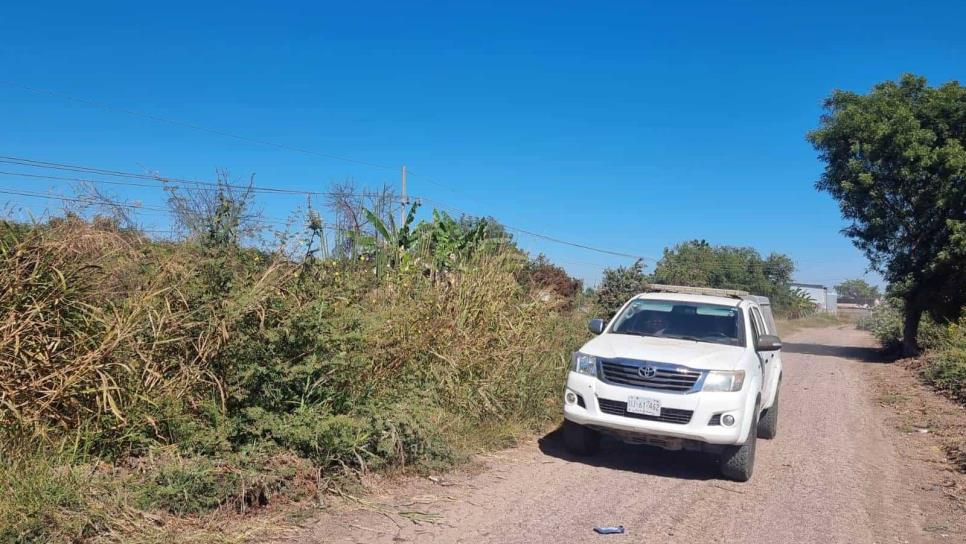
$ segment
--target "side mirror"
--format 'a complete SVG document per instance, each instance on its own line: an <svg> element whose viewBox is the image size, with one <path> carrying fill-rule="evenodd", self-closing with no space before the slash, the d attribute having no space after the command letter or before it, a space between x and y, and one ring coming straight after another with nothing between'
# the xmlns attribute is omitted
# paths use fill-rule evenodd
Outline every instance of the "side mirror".
<svg viewBox="0 0 966 544"><path fill-rule="evenodd" d="M774 335L761 335L758 339L756 347L756 351L776 351L782 349L782 344L779 337Z"/></svg>
<svg viewBox="0 0 966 544"><path fill-rule="evenodd" d="M597 318L598 319L593 319L588 322L588 328L592 333L600 335L604 330L606 324L604 320Z"/></svg>

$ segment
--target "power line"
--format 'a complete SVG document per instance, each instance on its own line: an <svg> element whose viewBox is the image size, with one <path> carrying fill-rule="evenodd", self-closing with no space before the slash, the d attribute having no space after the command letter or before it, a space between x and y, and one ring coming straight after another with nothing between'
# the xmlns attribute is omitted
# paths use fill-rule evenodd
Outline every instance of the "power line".
<svg viewBox="0 0 966 544"><path fill-rule="evenodd" d="M13 195L66 201L87 204L111 206L140 210L167 213L171 210L146 206L103 202L96 199L62 196L64 195L52 195L41 193L0 189L0 193ZM594 247L572 242L514 227L502 224L507 229L541 239L561 244L610 255L637 259L644 257ZM287 225L289 224L277 221L266 220L265 222L280 225ZM450 208L452 210L467 215L474 215L467 212ZM345 230L334 227L325 226L335 230Z"/></svg>
<svg viewBox="0 0 966 544"><path fill-rule="evenodd" d="M192 123L168 118L136 110L116 106L100 101L78 97L57 91L32 86L9 80L0 80L1 84L27 91L39 95L45 95L105 110L143 118L159 122L256 144L311 155L394 171L397 167L342 156L319 152L305 148L237 134L219 129L215 129ZM591 247L586 245L568 242L553 237L516 228L511 228L515 231L552 242L610 255L631 258L643 258L634 255ZM455 193L462 194L451 187L427 177L421 177L424 181ZM288 192L279 189L278 192Z"/></svg>
<svg viewBox="0 0 966 544"><path fill-rule="evenodd" d="M655 260L642 256L591 246L584 244L565 240L548 235L509 225L501 222L500 224L508 230L563 245L574 247L607 255L650 261ZM479 217L479 214L474 214L432 199L422 197L421 200L431 203L444 209L472 217Z"/></svg>
<svg viewBox="0 0 966 544"><path fill-rule="evenodd" d="M202 132L213 134L246 142L335 160L388 170L395 170L396 167L364 160L320 152L305 148L237 134L219 129L215 129L189 122L164 117L132 109L115 106L101 101L79 97L56 91L23 84L12 80L0 80L0 84L19 89L35 94L49 96L112 112L121 113ZM419 176L423 181L459 195L470 196L431 178L425 177L410 171L409 174ZM277 192L281 193L296 192L281 189L274 190L265 188L265 192ZM319 192L303 191L296 191L305 194L324 194ZM170 180L182 182L195 182L192 180Z"/></svg>
<svg viewBox="0 0 966 544"><path fill-rule="evenodd" d="M143 179L167 182L182 182L218 188L219 184L200 180L171 178L84 166L58 162L45 161L0 155L0 163L5 163L31 167L78 172L137 179ZM505 224L503 226L509 230L547 241L608 255L635 259L654 260L642 256L595 247L580 243L572 242L544 234ZM258 192L327 196L346 193L314 191L305 191L262 186L252 186L251 190ZM5 172L0 172L0 175L9 175L14 176L25 175L29 177L45 179L57 179L68 181L111 183L117 185L126 185L123 182L49 176L37 174L24 174ZM425 198L420 199L465 215L472 216L478 215L453 207L441 202ZM249 189L249 186L225 184L223 186L241 189ZM129 182L131 186L144 187L148 185ZM351 194L351 196L378 196L373 194Z"/></svg>
<svg viewBox="0 0 966 544"><path fill-rule="evenodd" d="M102 204L106 206L126 208L140 210L168 213L169 210L154 207L120 203L110 202L103 202L96 199L76 197L70 197L62 195L55 195L25 191L18 191L6 189L0 189L0 193L21 196L54 200L59 200L78 203L91 204Z"/></svg>
<svg viewBox="0 0 966 544"><path fill-rule="evenodd" d="M6 194L25 197L64 201L90 205L99 205L107 207L115 207L135 210L136 211L146 211L170 214L172 210L162 208L132 204L109 202L100 200L93 198L75 197L71 197L63 195L56 195L26 191L12 190L5 188L0 188L0 194ZM292 222L268 219L259 219L255 221L260 225L271 225L287 227L291 226ZM346 233L352 233L356 231L349 229L345 229L331 225L323 225L321 228ZM147 232L164 232L173 233L177 231L144 231Z"/></svg>
<svg viewBox="0 0 966 544"><path fill-rule="evenodd" d="M154 121L217 135L259 145L356 164L387 170L396 170L396 167L370 161L315 151L310 149L237 134L228 131L206 127L198 124L164 117L132 109L112 105L101 101L79 97L53 90L36 87L9 80L0 80L0 84L26 91L38 95L44 95L61 99L112 112L148 119ZM447 185L430 178L410 171L410 175L419 176L423 181L459 195L470 196Z"/></svg>
<svg viewBox="0 0 966 544"><path fill-rule="evenodd" d="M171 210L155 207L132 204L108 202L92 198L74 197L0 188L0 194L5 194L25 197L72 202L90 205L98 205L169 214ZM632 258L644 258L635 255L593 247L552 237L506 225L501 225L510 230L557 243L606 254ZM291 227L294 222L266 219L258 219L257 224ZM323 229L336 232L351 233L356 231L331 225L323 225ZM437 202L444 209L471 216L468 212L443 205ZM721 263L725 268L738 269L744 269L740 264ZM171 234L178 232L173 230L144 231ZM597 263L582 262L586 265L603 266ZM389 213L395 213L391 209Z"/></svg>
<svg viewBox="0 0 966 544"><path fill-rule="evenodd" d="M194 184L209 187L228 187L262 193L281 194L294 194L306 196L325 196L338 195L370 197L379 197L379 193L344 193L336 191L309 191L263 186L251 186L226 183L222 184L192 179L168 178L156 175L143 174L56 162L35 160L18 157L0 155L0 162L35 168L50 169L126 178L159 181L163 183L174 182ZM500 223L507 230L549 242L607 255L654 262L658 259L593 246L586 244L567 240L507 224ZM127 181L105 180L27 173L0 171L0 175L38 179L99 183L126 186L152 188L162 188L156 185ZM163 212L170 211L164 209L104 202L96 200L47 195L40 193L22 193L21 196L57 199L82 203L120 206L140 210ZM442 202L424 197L415 197L419 200L428 202L442 209L469 216L481 216ZM288 222L266 221L269 223L288 226ZM2 191L9 194L17 194L6 191ZM391 200L398 202L398 197Z"/></svg>
<svg viewBox="0 0 966 544"><path fill-rule="evenodd" d="M116 185L123 186L150 188L155 189L162 188L155 184L151 184L134 182L130 182L106 180L99 180L79 178L43 175L27 173L12 172L0 171L0 175L23 178L42 179L60 181L67 181Z"/></svg>
<svg viewBox="0 0 966 544"><path fill-rule="evenodd" d="M335 160L389 170L396 170L396 167L333 154L323 153L301 147L278 143L258 138L237 134L224 130L211 128L196 124L164 117L136 110L115 106L99 101L74 96L52 90L35 87L8 80L0 80L1 84L27 91L39 95L46 95L97 108L104 110L143 118L158 122L202 132L213 134L246 142Z"/></svg>
<svg viewBox="0 0 966 544"><path fill-rule="evenodd" d="M125 178L150 180L165 183L183 183L216 188L225 187L264 193L287 194L303 196L330 196L334 195L357 196L378 196L374 193L356 193L336 191L316 191L284 188L267 186L245 185L229 183L219 183L194 179L175 178L152 174L144 174L62 163L0 155L0 163L29 167ZM49 179L60 179L68 181L79 181L100 182L97 180L70 178L58 178L50 176L41 176L37 174L25 174L29 177L45 177ZM17 173L8 173L8 175L25 175ZM124 185L117 181L112 184ZM131 185L148 187L142 184L138 185Z"/></svg>

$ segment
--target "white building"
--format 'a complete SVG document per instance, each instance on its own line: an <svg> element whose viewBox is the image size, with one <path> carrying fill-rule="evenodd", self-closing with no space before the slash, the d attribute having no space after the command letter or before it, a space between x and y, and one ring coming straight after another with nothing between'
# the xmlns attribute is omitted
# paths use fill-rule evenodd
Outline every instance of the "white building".
<svg viewBox="0 0 966 544"><path fill-rule="evenodd" d="M804 292L816 305L819 310L830 313L837 313L837 294L834 290L820 284L790 283L791 289L797 289Z"/></svg>

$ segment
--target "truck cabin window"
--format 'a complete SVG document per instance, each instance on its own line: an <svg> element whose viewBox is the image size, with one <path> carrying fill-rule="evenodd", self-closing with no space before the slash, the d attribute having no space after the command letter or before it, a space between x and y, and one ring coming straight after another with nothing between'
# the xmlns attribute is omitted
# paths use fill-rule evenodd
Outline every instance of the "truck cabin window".
<svg viewBox="0 0 966 544"><path fill-rule="evenodd" d="M743 322L740 309L728 306L699 303L650 300L633 300L618 317L610 332L614 334L621 334L678 339L738 346L742 345L743 333Z"/></svg>

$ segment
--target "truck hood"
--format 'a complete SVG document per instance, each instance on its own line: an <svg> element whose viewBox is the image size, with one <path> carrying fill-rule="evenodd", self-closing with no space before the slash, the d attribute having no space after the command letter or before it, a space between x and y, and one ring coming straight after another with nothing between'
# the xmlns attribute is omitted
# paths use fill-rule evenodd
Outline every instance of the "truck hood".
<svg viewBox="0 0 966 544"><path fill-rule="evenodd" d="M605 358L624 358L682 365L697 369L728 370L739 368L745 348L705 342L698 342L686 340L615 334L602 334L587 342L580 351L589 355Z"/></svg>

